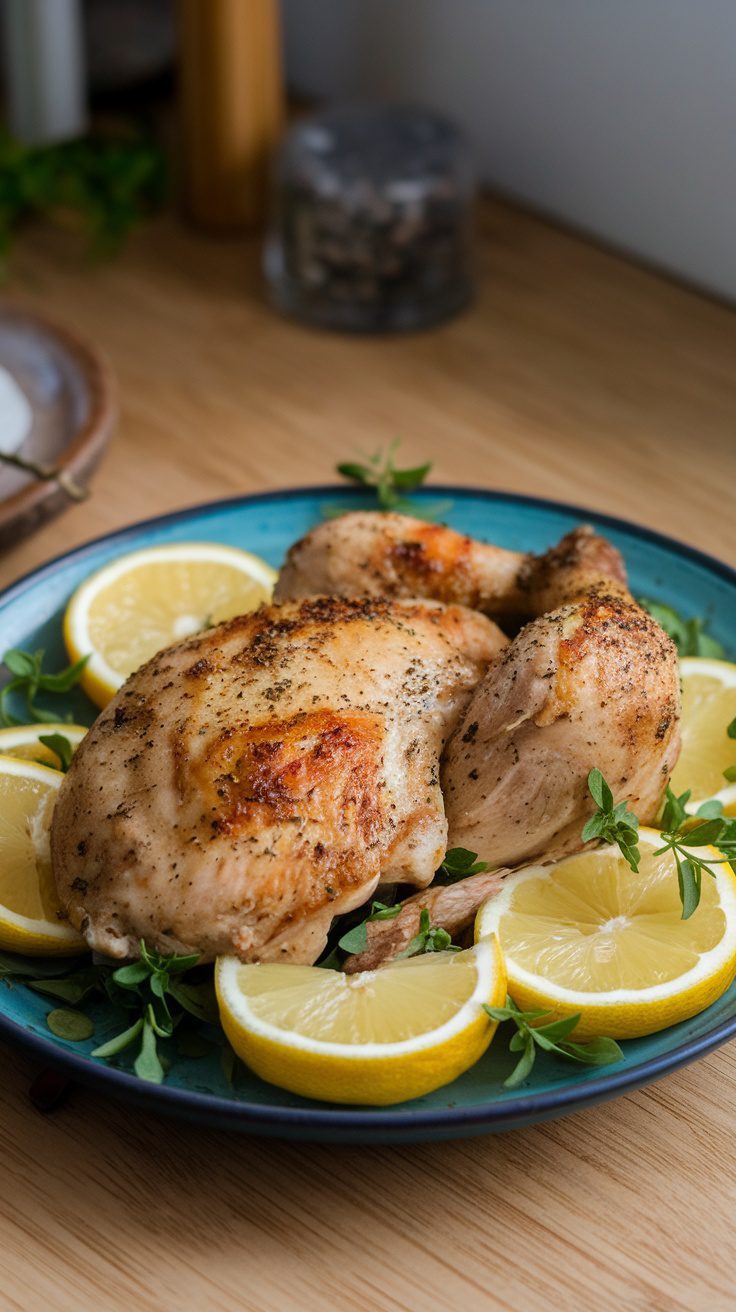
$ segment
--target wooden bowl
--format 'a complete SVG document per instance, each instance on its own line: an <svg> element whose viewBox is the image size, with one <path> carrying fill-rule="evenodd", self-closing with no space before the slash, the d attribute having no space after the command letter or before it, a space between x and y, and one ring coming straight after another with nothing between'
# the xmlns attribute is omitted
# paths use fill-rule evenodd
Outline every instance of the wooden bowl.
<svg viewBox="0 0 736 1312"><path fill-rule="evenodd" d="M114 385L110 368L98 351L69 330L6 298L0 298L0 364L12 374L31 404L32 428L16 455L53 469L60 477L82 487L99 460L112 433L117 414ZM8 547L72 503L72 499L56 479L41 479L0 462L0 549Z"/></svg>

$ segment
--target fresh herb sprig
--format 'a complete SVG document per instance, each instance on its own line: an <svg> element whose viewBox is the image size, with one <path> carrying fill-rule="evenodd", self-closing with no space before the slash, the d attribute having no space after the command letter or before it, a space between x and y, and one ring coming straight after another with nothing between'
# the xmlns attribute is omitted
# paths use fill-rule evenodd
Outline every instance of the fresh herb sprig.
<svg viewBox="0 0 736 1312"><path fill-rule="evenodd" d="M715 877L715 866L726 863L736 858L736 819L729 819L714 812L719 803L706 803L699 810L699 818L693 820L686 808L691 794L690 789L677 797L668 785L661 822L663 845L655 851L655 856L672 851L676 863L683 919L688 919L699 906L703 872ZM699 856L698 848L717 847L722 854L719 858Z"/></svg>
<svg viewBox="0 0 736 1312"><path fill-rule="evenodd" d="M22 144L0 131L0 176L4 180L0 198L0 274L4 270L15 232L29 219L56 215L60 211L78 213L86 228L91 250L94 254L110 254L117 250L133 227L163 200L166 184L165 156L157 143L145 131L133 129L113 138L98 136L44 146Z"/></svg>
<svg viewBox="0 0 736 1312"><path fill-rule="evenodd" d="M70 1010L95 997L105 999L128 1014L128 1022L123 1030L96 1048L92 1056L112 1058L135 1044L138 1049L134 1062L135 1073L144 1080L160 1084L165 1074L164 1062L158 1050L158 1040L171 1038L187 1014L201 1022L218 1025L218 1014L211 971L202 977L188 978L187 974L199 964L198 954L164 956L151 950L141 940L139 960L117 968L104 964L84 963L71 970L60 962L25 961L8 954L0 954L0 978L10 982L17 979L39 993L66 1005L49 1013L47 1024L57 1036L76 1041L91 1035L89 1018L83 1013ZM188 1055L186 1041L180 1055Z"/></svg>
<svg viewBox="0 0 736 1312"><path fill-rule="evenodd" d="M443 927L432 925L429 909L423 907L420 913L419 928L417 933L403 950L397 954L397 959L431 952L460 950L452 943L452 937ZM401 903L390 905L374 901L371 905L371 910L366 919L353 927L338 940L337 948L349 954L358 954L368 947L368 924L377 921L392 919L398 916L402 908ZM339 955L334 951L319 964L340 969Z"/></svg>
<svg viewBox="0 0 736 1312"><path fill-rule="evenodd" d="M23 697L28 719L38 723L53 722L59 720L59 713L37 705L36 700L39 693L59 695L69 692L80 680L89 655L55 673L44 672L43 665L45 653L43 648L33 652L12 648L4 653L3 662L13 677L0 690L0 725L7 726L22 724L23 720L13 715L8 709L8 700L15 692Z"/></svg>
<svg viewBox="0 0 736 1312"><path fill-rule="evenodd" d="M415 490L423 484L431 470L432 463L428 462L416 467L398 469L393 461L399 442L393 442L386 452L380 450L367 459L367 463L343 462L337 464L336 471L343 477L360 485L374 489L381 510L401 510L411 506L406 502L404 494Z"/></svg>
<svg viewBox="0 0 736 1312"><path fill-rule="evenodd" d="M543 1010L521 1011L509 996L504 1007L492 1007L484 1003L484 1009L493 1020L500 1022L510 1021L515 1025L515 1031L509 1045L510 1051L522 1053L516 1066L504 1083L504 1087L511 1089L516 1087L527 1079L534 1065L538 1049L581 1064L601 1066L622 1060L624 1055L616 1040L601 1036L584 1043L575 1043L568 1038L580 1020L580 1013L564 1019L539 1024L550 1013Z"/></svg>
<svg viewBox="0 0 736 1312"><path fill-rule="evenodd" d="M695 818L686 811L692 791L676 796L668 785L661 821L662 846L655 850L654 856L672 851L676 864L683 919L688 919L699 906L703 872L715 877L714 866L736 859L736 819L724 817L722 805L714 800L702 804ZM581 837L585 843L594 839L617 844L633 872L638 872L641 855L637 844L639 821L625 802L614 803L612 792L599 769L593 769L588 778L589 790L598 808L583 829ZM722 854L719 858L699 856L698 849L715 846Z"/></svg>
<svg viewBox="0 0 736 1312"><path fill-rule="evenodd" d="M449 951L460 951L459 947L453 944L451 936L444 928L432 925L428 908L422 908L420 913L419 930L406 947L397 954L397 958L406 958L425 953Z"/></svg>
<svg viewBox="0 0 736 1312"><path fill-rule="evenodd" d="M448 850L439 869L439 874L444 884L452 884L473 875L491 870L491 864L478 859L478 854L468 849L459 847Z"/></svg>
<svg viewBox="0 0 736 1312"><path fill-rule="evenodd" d="M380 450L373 455L365 458L365 463L357 461L341 462L336 465L336 472L349 481L375 492L378 508L383 511L391 511L407 513L419 518L434 520L447 512L453 504L449 501L428 502L408 500L408 495L424 483L432 468L432 462L426 462L419 466L400 469L396 467L395 456L399 443L394 441L386 451ZM328 518L345 513L348 506L330 505L323 508L323 514Z"/></svg>
<svg viewBox="0 0 736 1312"><path fill-rule="evenodd" d="M124 1030L94 1050L93 1056L107 1058L115 1056L134 1044L138 1044L138 1052L133 1064L139 1078L155 1083L161 1083L165 1073L156 1040L171 1038L183 1012L188 1012L201 1020L216 1020L217 1014L211 979L199 984L185 983L179 977L196 966L199 960L199 954L164 956L149 949L141 939L139 960L114 970L102 980L110 1001L134 1014L134 1019ZM178 1005L172 1013L171 1000Z"/></svg>
<svg viewBox="0 0 736 1312"><path fill-rule="evenodd" d="M357 954L365 950L368 944L368 924L375 921L394 919L402 909L400 904L389 905L379 901L373 901L369 914L364 920L347 931L338 941L337 947L343 951L352 954Z"/></svg>
<svg viewBox="0 0 736 1312"><path fill-rule="evenodd" d="M57 733L39 735L39 743L48 748L58 759L60 765L51 768L58 768L61 772L66 773L70 767L74 749L72 743L65 735Z"/></svg>
<svg viewBox="0 0 736 1312"><path fill-rule="evenodd" d="M636 816L628 808L626 800L615 804L612 791L598 768L590 770L588 778L588 789L596 804L596 811L583 828L581 837L584 843L596 839L605 842L617 844L633 872L638 872L641 855L638 846L638 834L639 822Z"/></svg>
<svg viewBox="0 0 736 1312"><path fill-rule="evenodd" d="M721 658L725 655L723 645L705 631L705 622L701 617L686 618L669 605L647 598L639 598L639 604L650 613L675 643L680 657L706 657L714 659Z"/></svg>

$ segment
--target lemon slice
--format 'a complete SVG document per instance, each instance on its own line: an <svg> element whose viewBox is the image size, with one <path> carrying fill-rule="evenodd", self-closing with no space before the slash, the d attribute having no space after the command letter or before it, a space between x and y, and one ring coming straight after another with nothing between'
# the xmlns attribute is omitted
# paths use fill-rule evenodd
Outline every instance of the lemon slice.
<svg viewBox="0 0 736 1312"><path fill-rule="evenodd" d="M76 953L85 948L85 942L63 919L53 879L49 847L49 827L58 789L64 777L60 772L34 762L0 755L0 948L30 955L59 955Z"/></svg>
<svg viewBox="0 0 736 1312"><path fill-rule="evenodd" d="M40 736L59 734L67 738L74 750L88 731L85 726L63 723L33 723L35 724L13 726L0 730L0 754L38 762L58 770L60 763L57 754L39 741Z"/></svg>
<svg viewBox="0 0 736 1312"><path fill-rule="evenodd" d="M678 793L691 789L692 793L687 810L694 813L703 801L713 798L721 802L728 814L736 814L736 783L726 781L723 772L730 767L736 767L736 739L728 738L727 729L736 716L736 665L724 661L699 658L684 658L680 663L682 690L682 751L671 780L671 788Z"/></svg>
<svg viewBox="0 0 736 1312"><path fill-rule="evenodd" d="M87 579L71 598L64 619L64 638L72 662L92 653L81 678L82 687L96 704L103 707L130 674L163 648L211 625L253 610L271 597L277 574L265 561L245 551L212 543L186 543L143 549L119 558Z"/></svg>
<svg viewBox="0 0 736 1312"><path fill-rule="evenodd" d="M275 963L244 965L232 956L217 960L216 983L222 1025L236 1053L264 1080L306 1097L333 1102L384 1105L416 1098L452 1081L477 1061L489 1044L496 1027L481 1005L502 1005L506 994L505 972L497 943L492 939L464 952L428 954L392 962L377 970L350 975L322 968Z"/></svg>
<svg viewBox="0 0 736 1312"><path fill-rule="evenodd" d="M671 853L654 856L662 837L654 830L640 831L641 864L638 875L632 872L616 846L587 850L546 867L532 866L507 877L500 892L480 909L476 922L476 938L497 934L506 963L509 994L522 1009L546 1009L559 1018L582 1013L574 1038L602 1035L625 1039L649 1034L696 1015L717 999L730 985L736 974L736 877L728 864L717 865L715 879L704 873L700 905L688 920L682 920L676 867ZM720 857L713 849L698 848L701 858Z"/></svg>

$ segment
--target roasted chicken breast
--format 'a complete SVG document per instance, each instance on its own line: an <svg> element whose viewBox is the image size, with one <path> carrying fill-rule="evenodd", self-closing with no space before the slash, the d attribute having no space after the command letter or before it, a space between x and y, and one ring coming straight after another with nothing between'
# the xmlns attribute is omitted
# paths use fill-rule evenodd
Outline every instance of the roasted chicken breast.
<svg viewBox="0 0 736 1312"><path fill-rule="evenodd" d="M322 949L332 917L363 903L381 880L427 885L445 853L447 829L439 780L439 755L482 673L507 641L491 621L472 611L428 601L323 598L264 607L163 651L128 680L83 740L62 787L52 825L52 861L61 901L91 947L116 958L136 954L140 938L161 952L237 953L244 960L314 961Z"/></svg>

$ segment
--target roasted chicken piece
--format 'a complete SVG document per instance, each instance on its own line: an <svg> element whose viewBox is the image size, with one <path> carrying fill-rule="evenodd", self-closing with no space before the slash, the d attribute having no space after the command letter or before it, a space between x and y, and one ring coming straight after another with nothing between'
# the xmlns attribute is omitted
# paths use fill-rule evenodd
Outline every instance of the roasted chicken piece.
<svg viewBox="0 0 736 1312"><path fill-rule="evenodd" d="M136 955L140 938L161 952L237 953L243 960L314 961L321 952L332 918L367 901L380 880L428 885L445 852L447 830L439 781L439 755L482 672L507 641L491 621L461 607L421 601L322 598L264 607L163 651L129 679L84 738L60 791L52 826L52 863L62 903L93 949L118 958Z"/></svg>
<svg viewBox="0 0 736 1312"><path fill-rule="evenodd" d="M481 681L444 754L442 773L451 845L466 846L494 864L510 865L544 853L551 856L579 844L580 832L592 805L586 786L589 769L598 765L619 797L628 799L643 821L651 820L679 751L679 686L676 649L657 623L630 598L621 553L589 527L578 527L543 555L526 555L482 543L443 527L391 513L357 512L323 523L291 548L277 587L280 596L327 589L362 594L416 595L456 601L502 617L534 616Z"/></svg>
<svg viewBox="0 0 736 1312"><path fill-rule="evenodd" d="M625 589L626 573L619 551L588 527L577 528L549 551L541 555L511 551L479 541L448 528L394 513L352 512L321 524L290 548L274 594L280 600L319 594L434 598L443 602L465 605L501 619L519 620L543 614L564 600L603 580Z"/></svg>
<svg viewBox="0 0 736 1312"><path fill-rule="evenodd" d="M442 927L453 937L470 929L481 905L497 892L507 871L500 869L468 876L453 884L436 886L414 895L403 902L397 915L390 919L368 921L367 928L368 943L364 950L347 958L344 965L346 974L373 969L384 962L396 958L410 943L419 930L422 910L427 910L432 925Z"/></svg>
<svg viewBox="0 0 736 1312"><path fill-rule="evenodd" d="M642 822L652 821L679 751L679 679L675 646L650 616L625 596L591 592L530 623L493 663L477 688L443 755L441 780L449 828L449 845L470 848L491 864L518 866L534 858L550 861L582 846L581 831L594 806L586 783L590 769L600 767L618 799L627 799ZM346 960L346 971L372 969L400 954L418 931L421 911L426 907L433 923L454 935L470 927L481 904L496 892L507 869L500 869L464 879L449 887L433 887L408 899L395 919L370 922L366 950Z"/></svg>
<svg viewBox="0 0 736 1312"><path fill-rule="evenodd" d="M673 643L649 614L626 596L593 590L528 624L483 677L445 751L441 776L451 844L471 848L489 862L510 865L543 855L550 858L581 847L581 829L595 808L586 786L591 768L600 768L618 800L625 798L643 823L652 821L679 752L680 691L677 654Z"/></svg>

